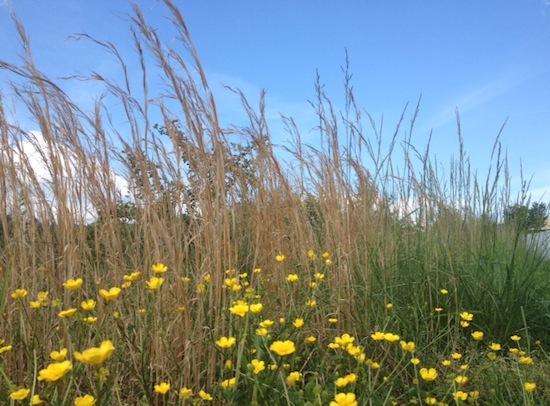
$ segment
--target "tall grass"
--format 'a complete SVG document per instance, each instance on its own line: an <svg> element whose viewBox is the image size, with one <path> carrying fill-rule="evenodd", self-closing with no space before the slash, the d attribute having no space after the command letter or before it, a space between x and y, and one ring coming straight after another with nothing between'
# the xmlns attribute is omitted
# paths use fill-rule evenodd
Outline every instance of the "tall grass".
<svg viewBox="0 0 550 406"><path fill-rule="evenodd" d="M543 385L548 375L547 341L549 325L548 266L513 224L502 224L501 213L511 202L510 176L497 134L487 178L479 179L464 149L457 115L459 150L444 172L427 147L414 147L412 139L420 102L412 111L407 107L389 135L374 118L357 106L347 73L345 113L341 115L317 80L317 99L311 106L319 121L319 143L307 145L292 118L285 118L291 141L284 148L289 160L284 163L272 142L266 119L264 94L255 108L237 90L250 123L246 126L225 128L218 118L216 102L182 16L169 0L164 1L179 36L178 49L167 49L136 5L132 28L142 81L132 84L126 63L111 43L85 38L117 57L125 79L120 84L93 71L87 79L103 85L107 95L88 112L73 102L62 89L62 84L45 76L33 62L30 43L21 24L16 22L23 49L22 62L0 61L0 68L15 77L9 86L12 99L0 102L1 289L1 338L14 347L1 355L0 401L7 403L14 387L29 387L55 404L63 404L84 393L91 393L103 404L173 403L153 390L163 380L177 387L212 390L217 403L328 404L336 391L331 378L343 374L347 364L325 347L343 332L354 335L370 359L383 361L382 373L371 368L356 392L363 404L404 404L429 392L418 380L418 369L407 370L400 351L379 349L369 336L378 331L391 331L415 343L425 365L435 365L454 351L472 351L472 381L482 394L478 404L550 404ZM250 373L250 350L274 363L278 360L254 333L260 320L286 318L270 335L271 340L317 337L318 349L301 348L290 368L298 368L306 377L301 392L275 372L260 383ZM89 370L76 362L70 380L47 386L35 380L37 371L46 366L52 349L68 348L70 353L98 345L103 340L113 340L116 349L107 369ZM486 341L511 345L509 336L519 334L525 349L540 357L531 371L516 370L512 357L490 363L470 335L473 330L484 331ZM57 316L62 309L76 308L83 299L97 299L96 323L87 324L85 310L68 319ZM248 313L243 319L227 311L237 299L263 303L263 317ZM160 261L169 267L160 290L145 289L151 266ZM118 299L104 302L97 291L121 285L132 272L142 272L141 280L128 283ZM229 369L223 367L227 356L214 342L224 335L240 337ZM18 125L6 106L13 105L32 120L40 135ZM228 376L245 376L239 392L226 392L218 384ZM125 112L124 125L112 118L106 100L116 100ZM26 154L33 144L45 165L46 177ZM433 393L441 399L452 399L452 385L444 381ZM82 277L84 286L74 292L63 287L65 281ZM129 183L129 196L123 196L117 186L115 172ZM49 299L36 309L28 307L40 292L48 292ZM243 291L233 291L226 281L233 275L242 279ZM459 313L466 311L475 315L469 328L461 327ZM538 381L536 394L526 393L521 385L527 379ZM164 92L148 84L151 75L162 75ZM298 331L290 324L296 317L306 320L306 329ZM19 287L28 290L28 298L10 298ZM289 283L288 274L298 274L300 283ZM316 307L303 306L308 299L317 301ZM275 262L275 255L285 255L285 262ZM325 251L330 254L328 263L319 255ZM490 391L502 383L506 390ZM317 281L315 272L326 277Z"/></svg>

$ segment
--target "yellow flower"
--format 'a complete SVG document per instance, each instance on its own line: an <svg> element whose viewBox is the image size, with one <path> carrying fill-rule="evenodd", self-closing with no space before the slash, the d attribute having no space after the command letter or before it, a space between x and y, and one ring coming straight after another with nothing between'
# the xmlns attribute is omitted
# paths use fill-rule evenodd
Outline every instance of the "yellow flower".
<svg viewBox="0 0 550 406"><path fill-rule="evenodd" d="M77 309L75 308L71 308L73 309L69 309L59 312L58 315L61 318L69 318L73 316L76 313Z"/></svg>
<svg viewBox="0 0 550 406"><path fill-rule="evenodd" d="M33 309L39 309L42 305L43 304L39 301L31 301L30 303L30 307Z"/></svg>
<svg viewBox="0 0 550 406"><path fill-rule="evenodd" d="M31 405L39 405L44 403L45 402L41 399L40 399L39 395L33 395L31 402Z"/></svg>
<svg viewBox="0 0 550 406"><path fill-rule="evenodd" d="M232 388L236 386L236 378L232 378L222 381L221 384L222 388L227 389L228 389Z"/></svg>
<svg viewBox="0 0 550 406"><path fill-rule="evenodd" d="M204 276L203 281L204 279L204 283L210 283L211 279L211 277L212 277L210 273L208 273Z"/></svg>
<svg viewBox="0 0 550 406"><path fill-rule="evenodd" d="M153 273L158 274L167 272L168 268L168 267L163 264L159 262L160 263L154 264L153 264L151 268L153 272Z"/></svg>
<svg viewBox="0 0 550 406"><path fill-rule="evenodd" d="M455 360L458 360L462 358L462 354L458 353L454 352L456 353L454 353L450 356Z"/></svg>
<svg viewBox="0 0 550 406"><path fill-rule="evenodd" d="M496 360L497 356L498 355L494 352L488 352L487 354L487 358L491 360L492 361Z"/></svg>
<svg viewBox="0 0 550 406"><path fill-rule="evenodd" d="M331 401L331 402L329 406L356 406L359 404L358 403L356 399L356 395L353 393L339 393L334 396L334 401Z"/></svg>
<svg viewBox="0 0 550 406"><path fill-rule="evenodd" d="M0 354L10 351L12 349L12 345L10 345L6 346L0 347Z"/></svg>
<svg viewBox="0 0 550 406"><path fill-rule="evenodd" d="M79 290L83 283L83 282L82 278L75 279L77 280L71 279L67 280L63 285L66 289L73 291Z"/></svg>
<svg viewBox="0 0 550 406"><path fill-rule="evenodd" d="M108 291L102 288L99 292L100 296L104 298L105 300L110 301L117 299L121 292L121 289L117 287L113 287Z"/></svg>
<svg viewBox="0 0 550 406"><path fill-rule="evenodd" d="M249 307L250 312L255 313L255 314L260 313L263 309L263 304L261 303L254 303L256 304L251 304Z"/></svg>
<svg viewBox="0 0 550 406"><path fill-rule="evenodd" d="M467 312L463 312L459 314L462 320L467 321L469 322L473 320L473 314Z"/></svg>
<svg viewBox="0 0 550 406"><path fill-rule="evenodd" d="M411 341L409 342L401 341L400 343L403 350L409 352L414 352L416 347L415 348L415 343Z"/></svg>
<svg viewBox="0 0 550 406"><path fill-rule="evenodd" d="M286 259L287 258L283 255L277 255L275 258L276 261L280 263L284 262Z"/></svg>
<svg viewBox="0 0 550 406"><path fill-rule="evenodd" d="M286 279L288 280L286 281L293 283L299 280L299 276L296 274L291 274L289 275L288 275Z"/></svg>
<svg viewBox="0 0 550 406"><path fill-rule="evenodd" d="M48 301L49 292L45 291L39 291L37 295L38 300L42 303L43 306L47 305Z"/></svg>
<svg viewBox="0 0 550 406"><path fill-rule="evenodd" d="M425 399L425 403L428 405L436 405L437 403L437 399L432 397L426 397Z"/></svg>
<svg viewBox="0 0 550 406"><path fill-rule="evenodd" d="M146 286L147 284L148 289L152 291L157 290L161 287L165 279L156 277L151 277L149 281L146 281Z"/></svg>
<svg viewBox="0 0 550 406"><path fill-rule="evenodd" d="M327 259L330 258L330 253L326 252L325 251L322 255L323 259Z"/></svg>
<svg viewBox="0 0 550 406"><path fill-rule="evenodd" d="M90 311L94 310L97 304L95 300L91 299L89 299L89 300L81 302L81 307L83 310Z"/></svg>
<svg viewBox="0 0 550 406"><path fill-rule="evenodd" d="M84 321L89 324L95 324L93 323L97 322L98 317L90 317L92 316L84 318L83 317L83 321Z"/></svg>
<svg viewBox="0 0 550 406"><path fill-rule="evenodd" d="M16 391L10 393L10 399L15 400L23 400L27 398L30 392L30 389L20 389Z"/></svg>
<svg viewBox="0 0 550 406"><path fill-rule="evenodd" d="M514 335L510 337L511 340L517 342L521 340L521 337L517 335Z"/></svg>
<svg viewBox="0 0 550 406"><path fill-rule="evenodd" d="M122 289L127 289L131 287L132 286L132 282L128 281L129 282L124 282L121 286Z"/></svg>
<svg viewBox="0 0 550 406"><path fill-rule="evenodd" d="M325 278L325 274L317 272L317 273L314 274L314 278L318 280L323 280Z"/></svg>
<svg viewBox="0 0 550 406"><path fill-rule="evenodd" d="M292 372L287 376L286 381L289 386L295 386L298 381L301 381L302 377L302 375L300 372L296 371Z"/></svg>
<svg viewBox="0 0 550 406"><path fill-rule="evenodd" d="M240 317L244 317L249 310L249 306L247 304L239 303L229 308L229 310L231 313Z"/></svg>
<svg viewBox="0 0 550 406"><path fill-rule="evenodd" d="M226 337L224 336L215 342L217 346L223 349L227 349L233 347L236 343L236 338L232 337Z"/></svg>
<svg viewBox="0 0 550 406"><path fill-rule="evenodd" d="M202 390L199 393L199 397L204 400L206 401L210 401L213 400L213 397L208 393Z"/></svg>
<svg viewBox="0 0 550 406"><path fill-rule="evenodd" d="M438 308L435 308L435 310L438 314L439 313L443 311L443 308L440 307L436 307Z"/></svg>
<svg viewBox="0 0 550 406"><path fill-rule="evenodd" d="M537 386L536 383L525 382L524 384L524 388L526 392L530 393L534 392Z"/></svg>
<svg viewBox="0 0 550 406"><path fill-rule="evenodd" d="M440 290L440 292L442 295L446 295L448 294L448 290L443 288L443 289Z"/></svg>
<svg viewBox="0 0 550 406"><path fill-rule="evenodd" d="M480 392L476 390L474 391L469 392L469 396L472 400L476 400L479 399L480 393Z"/></svg>
<svg viewBox="0 0 550 406"><path fill-rule="evenodd" d="M371 362L370 365L371 368L377 370L375 369L379 369L380 368L380 364L377 362Z"/></svg>
<svg viewBox="0 0 550 406"><path fill-rule="evenodd" d="M125 275L124 274L123 279L128 282L133 282L137 280L138 280L141 275L141 272L134 272L129 275Z"/></svg>
<svg viewBox="0 0 550 406"><path fill-rule="evenodd" d="M89 395L85 395L85 396L76 398L74 404L76 406L91 406L95 405L96 401L96 400L93 396Z"/></svg>
<svg viewBox="0 0 550 406"><path fill-rule="evenodd" d="M191 278L187 277L181 277L181 281L184 283L189 283L191 280Z"/></svg>
<svg viewBox="0 0 550 406"><path fill-rule="evenodd" d="M338 323L338 319L336 318L329 318L328 321L330 324L334 324Z"/></svg>
<svg viewBox="0 0 550 406"><path fill-rule="evenodd" d="M412 364L415 365L419 365L421 361L420 360L419 358L412 358L411 361Z"/></svg>
<svg viewBox="0 0 550 406"><path fill-rule="evenodd" d="M57 362L61 362L65 360L68 353L68 352L67 348L64 348L59 351L52 351L50 354L50 358Z"/></svg>
<svg viewBox="0 0 550 406"><path fill-rule="evenodd" d="M297 318L293 323L293 325L297 328L301 328L303 327L305 323L303 319L301 318Z"/></svg>
<svg viewBox="0 0 550 406"><path fill-rule="evenodd" d="M41 381L54 382L62 378L69 372L72 370L72 363L67 360L66 361L55 363L49 364L47 368L40 370L38 380Z"/></svg>
<svg viewBox="0 0 550 406"><path fill-rule="evenodd" d="M442 360L442 365L446 367L451 366L452 362L449 360L444 360L443 362Z"/></svg>
<svg viewBox="0 0 550 406"><path fill-rule="evenodd" d="M460 368L462 371L466 371L469 370L469 366L468 364L464 364L460 366Z"/></svg>
<svg viewBox="0 0 550 406"><path fill-rule="evenodd" d="M312 300L314 299L310 300L307 300L306 302L306 306L309 307L315 307L317 304L316 300Z"/></svg>
<svg viewBox="0 0 550 406"><path fill-rule="evenodd" d="M12 293L11 297L14 299L20 299L24 298L28 294L27 290L23 289L17 289Z"/></svg>
<svg viewBox="0 0 550 406"><path fill-rule="evenodd" d="M154 386L154 388L155 392L160 394L164 395L169 392L170 388L171 387L169 383L163 382L159 384Z"/></svg>
<svg viewBox="0 0 550 406"><path fill-rule="evenodd" d="M483 339L484 337L484 333L480 331L474 331L471 335L474 340L479 341Z"/></svg>
<svg viewBox="0 0 550 406"><path fill-rule="evenodd" d="M426 369L428 368L421 368L419 372L420 372L421 378L426 381L433 381L438 378L438 373L436 369L434 368Z"/></svg>
<svg viewBox="0 0 550 406"><path fill-rule="evenodd" d="M466 328L469 327L470 323L467 321L462 320L460 323L460 324L462 328Z"/></svg>
<svg viewBox="0 0 550 406"><path fill-rule="evenodd" d="M490 349L493 351L498 351L502 349L501 345L497 343L493 343L490 345Z"/></svg>
<svg viewBox="0 0 550 406"><path fill-rule="evenodd" d="M455 382L460 385L463 385L467 383L468 381L468 377L461 375L459 375L455 378Z"/></svg>
<svg viewBox="0 0 550 406"><path fill-rule="evenodd" d="M258 374L264 370L265 370L265 362L257 359L253 359L251 362L251 364L253 368L253 372L254 374Z"/></svg>
<svg viewBox="0 0 550 406"><path fill-rule="evenodd" d="M371 338L375 341L381 341L385 339L385 334L382 332L376 332L372 334L371 333Z"/></svg>
<svg viewBox="0 0 550 406"><path fill-rule="evenodd" d="M193 390L186 387L182 387L180 390L179 394L179 398L182 399L189 399L193 394Z"/></svg>
<svg viewBox="0 0 550 406"><path fill-rule="evenodd" d="M524 365L528 365L533 364L534 361L533 360L531 357L522 356L521 358L520 356L520 363Z"/></svg>
<svg viewBox="0 0 550 406"><path fill-rule="evenodd" d="M392 333L385 333L384 336L384 340L388 341L389 342L395 342L399 340L400 338L400 336Z"/></svg>
<svg viewBox="0 0 550 406"><path fill-rule="evenodd" d="M112 354L115 348L110 340L108 340L101 343L100 347L94 347L87 349L81 353L76 351L74 354L75 359L83 363L89 364L95 367L102 365Z"/></svg>
<svg viewBox="0 0 550 406"><path fill-rule="evenodd" d="M317 258L317 257L314 250L309 250L307 254L309 258L309 259L314 260Z"/></svg>
<svg viewBox="0 0 550 406"><path fill-rule="evenodd" d="M387 309L392 309L394 307L393 303L388 303L386 306Z"/></svg>
<svg viewBox="0 0 550 406"><path fill-rule="evenodd" d="M521 351L517 348L512 348L508 351L511 351L509 352L515 355L518 355L520 352Z"/></svg>
<svg viewBox="0 0 550 406"><path fill-rule="evenodd" d="M294 342L290 341L291 340L288 340L284 341L276 341L271 344L270 349L273 353L274 352L280 356L284 356L289 355L295 352L296 350Z"/></svg>
<svg viewBox="0 0 550 406"><path fill-rule="evenodd" d="M257 329L256 330L256 335L264 337L268 335L268 330L265 328L259 328Z"/></svg>
<svg viewBox="0 0 550 406"><path fill-rule="evenodd" d="M305 341L308 343L315 343L317 339L317 338L313 336L310 336L306 337Z"/></svg>
<svg viewBox="0 0 550 406"><path fill-rule="evenodd" d="M331 266L333 263L334 262L330 259L326 259L325 261L325 265L327 266Z"/></svg>
<svg viewBox="0 0 550 406"><path fill-rule="evenodd" d="M345 349L346 348L354 343L355 339L356 338L352 336L347 333L343 333L340 337L335 337L335 338L334 342L340 347Z"/></svg>
<svg viewBox="0 0 550 406"><path fill-rule="evenodd" d="M462 391L458 391L453 393L453 397L455 401L460 401L458 400L465 401L468 397L468 393L466 393Z"/></svg>
<svg viewBox="0 0 550 406"><path fill-rule="evenodd" d="M269 328L274 325L275 322L272 320L267 319L259 323L259 326L263 328Z"/></svg>

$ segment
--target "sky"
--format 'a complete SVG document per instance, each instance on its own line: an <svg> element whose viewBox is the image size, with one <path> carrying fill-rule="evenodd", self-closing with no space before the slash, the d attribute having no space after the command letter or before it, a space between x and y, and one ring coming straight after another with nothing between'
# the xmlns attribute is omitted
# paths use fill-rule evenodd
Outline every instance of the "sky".
<svg viewBox="0 0 550 406"><path fill-rule="evenodd" d="M422 151L431 132L433 152L442 163L458 155L456 112L459 111L465 148L474 168L482 174L487 171L495 138L505 122L500 140L508 158L514 191L520 188L520 168L526 180L532 177L530 189L534 200L550 201L550 0L391 0L298 0L261 1L255 0L173 0L183 15L216 98L220 115L225 121L237 123L244 118L236 97L225 89L225 85L240 88L255 105L263 88L267 91L267 113L274 142L283 145L288 141L280 115L295 117L306 141L315 139L316 120L309 101L315 99L316 73L338 112L344 109L344 67L347 52L355 97L358 105L379 121L383 118L386 136L390 137L404 107L409 103L407 121L411 119L415 104L421 98L420 111L412 137L413 144ZM71 39L72 34L83 33L114 43L123 55L134 55L134 46L129 32L131 4L128 0L61 1L57 0L0 0L0 60L17 62L21 49L10 14L15 13L27 31L37 66L50 77L54 78L97 71L109 77L120 75L120 70L112 57L89 41ZM151 26L156 28L165 46L173 46L176 37L167 20L168 11L161 0L136 1ZM84 81L63 82L62 88L80 105L90 105L100 91ZM9 96L6 75L0 71L0 90Z"/></svg>

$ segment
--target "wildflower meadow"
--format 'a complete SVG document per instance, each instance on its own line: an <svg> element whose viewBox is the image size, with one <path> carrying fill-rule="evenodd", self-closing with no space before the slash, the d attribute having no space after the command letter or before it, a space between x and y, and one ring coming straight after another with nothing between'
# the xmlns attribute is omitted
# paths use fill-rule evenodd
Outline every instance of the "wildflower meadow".
<svg viewBox="0 0 550 406"><path fill-rule="evenodd" d="M480 178L463 147L458 116L457 150L448 161L436 161L428 146L414 145L414 123L420 108L407 106L399 122L383 128L355 102L351 86L345 85L347 115L335 110L319 79L312 85L317 97L311 107L319 122L314 142L305 142L293 119L284 117L290 141L282 147L275 145L266 120L264 94L255 107L236 89L248 122L229 126L218 120L215 100L184 20L174 3L163 1L179 38L168 49L136 5L131 21L137 49L135 60L124 60L111 42L82 37L119 61L126 84L96 74L64 80L89 80L104 88L105 94L90 112L68 97L60 80L46 77L32 59L32 44L17 21L22 47L22 61L0 61L0 69L14 76L8 98L0 97L0 405L297 405L310 406L421 405L550 405L550 266L515 222L503 222L502 213L512 203L528 201L527 189L518 197L512 195L508 164L496 133L487 176ZM24 153L33 145L43 158L44 170L40 174ZM37 124L34 133L17 125L16 114L23 114ZM116 102L126 114L123 120L111 120L108 104ZM129 184L125 194L117 187L117 176ZM150 77L162 77L163 87L149 85ZM126 66L140 72L137 84Z"/></svg>

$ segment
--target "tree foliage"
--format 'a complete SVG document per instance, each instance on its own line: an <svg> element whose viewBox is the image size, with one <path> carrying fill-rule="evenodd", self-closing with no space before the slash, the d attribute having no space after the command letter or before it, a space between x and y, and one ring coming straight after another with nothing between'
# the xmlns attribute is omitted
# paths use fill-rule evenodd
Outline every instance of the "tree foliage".
<svg viewBox="0 0 550 406"><path fill-rule="evenodd" d="M531 206L516 204L506 207L504 211L504 219L506 223L514 223L519 229L523 230L540 231L544 226L550 210L550 204L539 202L534 202Z"/></svg>

